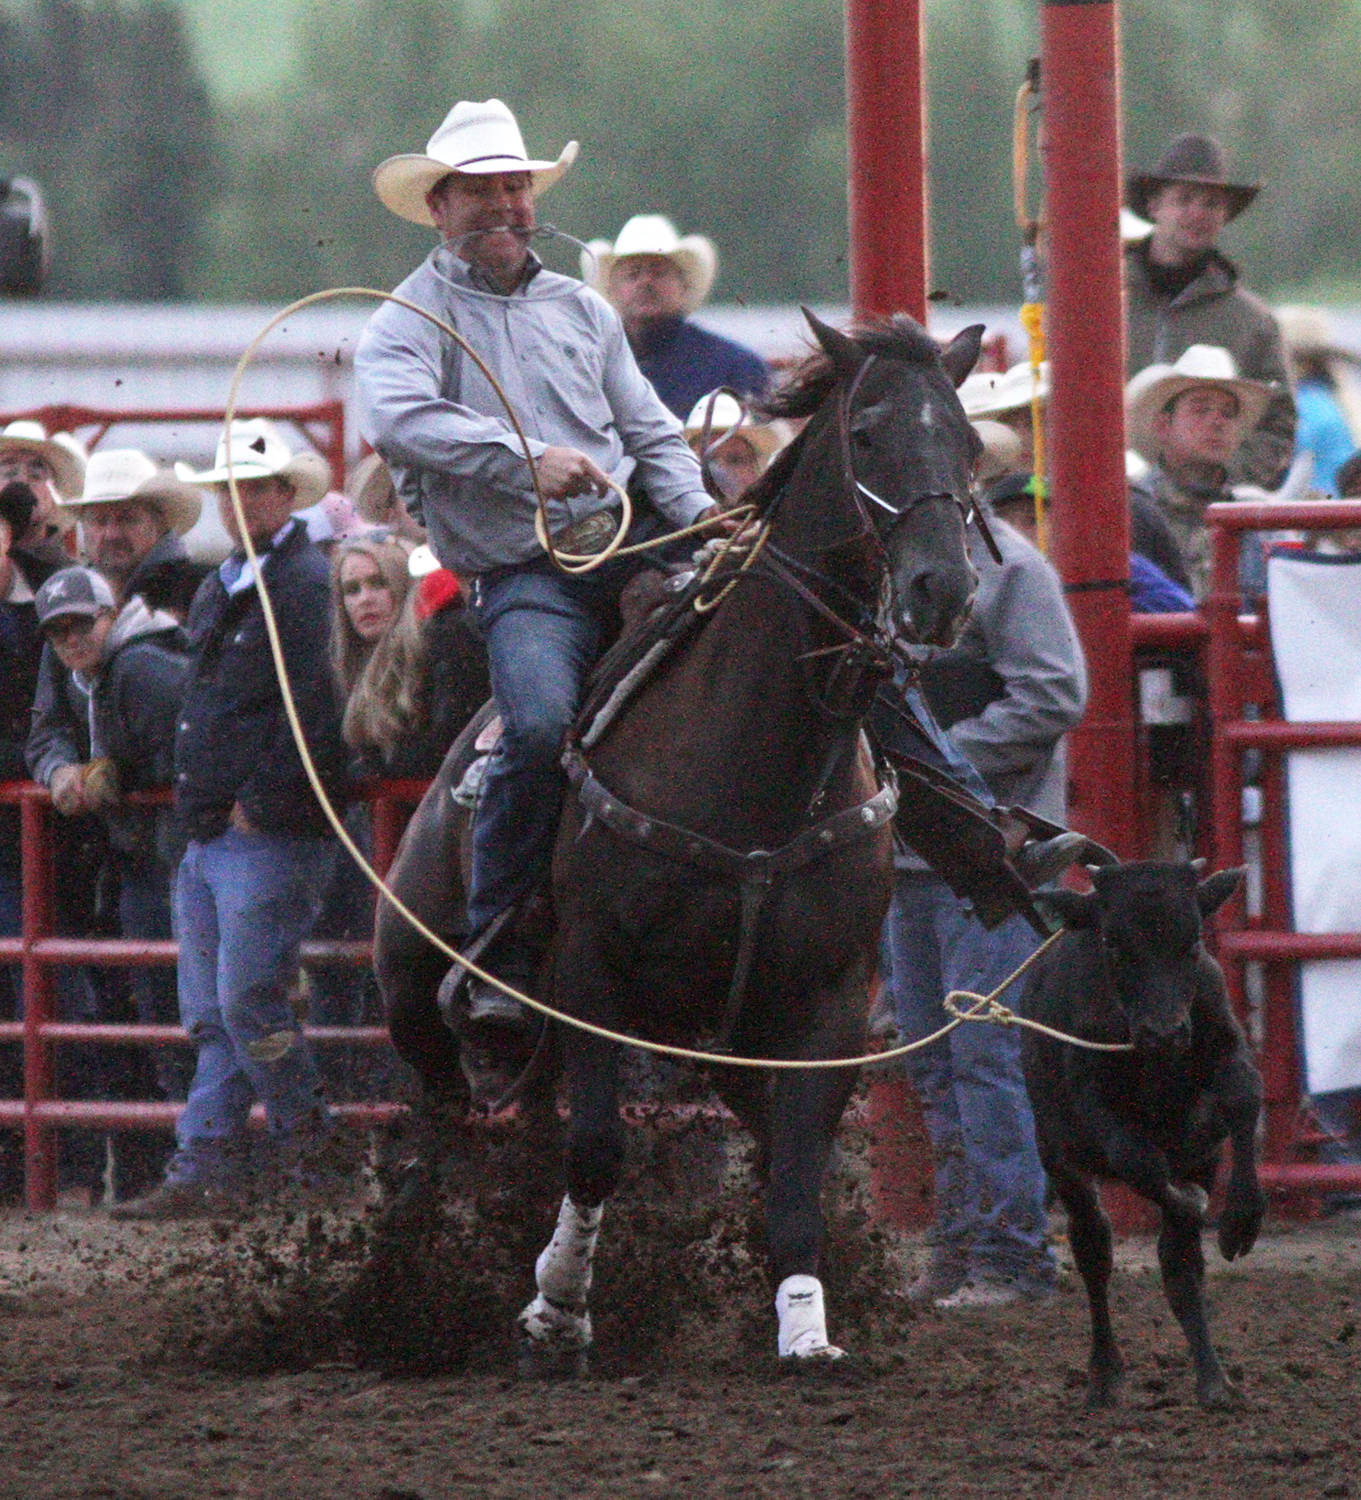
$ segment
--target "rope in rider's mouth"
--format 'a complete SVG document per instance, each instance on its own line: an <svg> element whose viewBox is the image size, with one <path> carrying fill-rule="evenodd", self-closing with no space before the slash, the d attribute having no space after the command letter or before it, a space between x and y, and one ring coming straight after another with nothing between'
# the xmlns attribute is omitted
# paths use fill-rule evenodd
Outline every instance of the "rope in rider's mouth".
<svg viewBox="0 0 1361 1500"><path fill-rule="evenodd" d="M750 566L766 535L750 508L673 532L658 541L622 546L633 513L627 492L611 478L608 482L621 498L620 524L606 549L587 558L556 550L547 522L547 503L525 432L502 386L480 356L448 322L415 303L389 292L360 286L329 288L297 299L271 318L250 341L234 368L225 413L227 487L242 543L253 570L284 709L305 772L332 831L378 893L424 938L452 962L545 1017L615 1043L688 1061L768 1070L851 1068L884 1064L936 1043L965 1021L1024 1026L1092 1050L1130 1051L1129 1044L1098 1043L1066 1035L1016 1014L998 999L1062 933L1055 932L988 996L953 990L944 1001L950 1020L930 1036L889 1049L848 1058L803 1059L749 1057L699 1050L627 1035L571 1015L516 989L457 951L421 920L388 886L356 844L330 800L308 748L294 698L276 618L258 553L250 535L237 486L229 439L243 378L261 344L279 324L308 306L347 296L393 302L428 320L457 343L478 368L502 403L525 456L536 497L535 536L555 565L567 572L585 572L609 560L730 524L735 514L740 523L736 532L719 540L719 559L729 550L748 550L741 571ZM748 546L742 540L746 531L754 531ZM723 593L707 605L714 609Z"/></svg>

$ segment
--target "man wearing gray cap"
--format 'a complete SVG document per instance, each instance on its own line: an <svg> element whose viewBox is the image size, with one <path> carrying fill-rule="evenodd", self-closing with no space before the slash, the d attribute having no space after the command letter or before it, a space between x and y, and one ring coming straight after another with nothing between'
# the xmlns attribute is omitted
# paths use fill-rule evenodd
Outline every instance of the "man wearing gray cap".
<svg viewBox="0 0 1361 1500"><path fill-rule="evenodd" d="M57 810L71 819L93 813L103 827L107 847L103 862L117 887L119 932L125 937L162 940L170 938L170 882L177 851L167 810L127 807L126 793L169 785L177 709L187 663L184 637L173 616L150 610L138 595L119 608L109 582L94 569L76 566L53 573L36 593L35 608L45 647L26 758L34 778L50 788ZM169 1148L163 1135L122 1132L114 1137L114 1195L126 1199L156 1179ZM131 972L130 984L138 1021L173 1025L178 1015L174 975L162 968L138 968ZM126 1097L144 1097L151 1085L133 1049L121 1049L100 1083ZM183 1056L167 1051L156 1057L155 1083L165 1098L182 1097L188 1079ZM102 1020L118 1020L119 992L105 982L93 985Z"/></svg>

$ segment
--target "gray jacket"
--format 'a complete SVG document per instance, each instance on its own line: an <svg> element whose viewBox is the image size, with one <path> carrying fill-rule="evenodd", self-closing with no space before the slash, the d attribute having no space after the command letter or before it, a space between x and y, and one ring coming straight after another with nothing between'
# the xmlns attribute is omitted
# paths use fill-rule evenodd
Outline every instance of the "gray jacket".
<svg viewBox="0 0 1361 1500"><path fill-rule="evenodd" d="M959 641L943 655L944 659L989 669L997 683L984 707L973 704L964 718L947 713L949 738L983 777L999 806L1021 805L1055 822L1066 821L1066 763L1062 736L1081 721L1089 687L1082 649L1054 569L1019 533L993 517L991 522L1003 559L1000 568L981 547L976 563L981 578L971 616ZM941 713L930 687L931 663L923 669L923 683L934 710Z"/></svg>
<svg viewBox="0 0 1361 1500"><path fill-rule="evenodd" d="M1200 273L1171 301L1150 284L1142 242L1126 250L1127 371L1131 375L1153 363L1172 363L1194 343L1227 348L1244 378L1277 384L1279 388L1255 430L1244 440L1231 478L1274 488L1293 456L1296 412L1286 369L1279 326L1267 305L1240 285L1237 267L1218 251L1212 252Z"/></svg>
<svg viewBox="0 0 1361 1500"><path fill-rule="evenodd" d="M458 258L440 246L395 291L458 329L502 384L537 460L548 446L568 446L583 452L621 485L640 485L658 511L677 528L689 524L711 504L677 418L666 409L639 370L617 315L604 299L580 283L540 268L509 297L493 292ZM498 394L476 365L428 319L390 301L372 315L354 356L361 430L393 470L399 492L427 526L432 547L444 565L466 576L543 556L534 534L535 497L521 445ZM550 531L618 502L613 495L580 497L548 504Z"/></svg>

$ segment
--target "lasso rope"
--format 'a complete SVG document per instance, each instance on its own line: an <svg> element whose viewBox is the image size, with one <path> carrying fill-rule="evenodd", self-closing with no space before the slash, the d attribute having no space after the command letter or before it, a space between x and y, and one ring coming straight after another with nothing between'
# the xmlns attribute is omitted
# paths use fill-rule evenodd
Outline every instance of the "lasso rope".
<svg viewBox="0 0 1361 1500"><path fill-rule="evenodd" d="M882 1064L933 1044L967 1020L1028 1026L1096 1050L1131 1050L1127 1048L1067 1037L1016 1015L996 999L1062 934L1054 933L988 996L953 990L945 999L953 1019L930 1036L884 1051L848 1058L818 1059L761 1058L717 1054L622 1034L566 1013L516 989L454 949L418 917L386 884L354 841L331 802L309 750L292 689L277 622L259 557L248 529L237 486L230 440L242 380L261 343L281 322L307 306L349 295L393 302L427 319L450 337L470 356L502 402L529 465L544 531L540 541L558 566L563 565L547 534L545 502L528 441L504 391L481 357L453 327L430 311L391 293L363 286L326 289L298 299L272 318L248 344L233 372L224 419L227 441L227 486L245 552L253 569L286 716L309 782L335 835L377 891L416 931L451 961L539 1014L617 1044L690 1061L763 1069L836 1069ZM709 521L658 540L669 543L679 536L705 530L714 523ZM752 547L745 570L764 541L764 530ZM614 549L612 557L658 543ZM972 1002L961 1011L958 1001ZM566 554L568 562L583 561Z"/></svg>

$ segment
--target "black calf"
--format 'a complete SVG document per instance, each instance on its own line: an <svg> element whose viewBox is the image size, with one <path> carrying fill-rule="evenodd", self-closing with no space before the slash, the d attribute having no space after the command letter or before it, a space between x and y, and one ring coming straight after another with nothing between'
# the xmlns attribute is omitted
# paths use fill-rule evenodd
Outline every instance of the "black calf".
<svg viewBox="0 0 1361 1500"><path fill-rule="evenodd" d="M1201 1229L1224 1140L1232 1144L1232 1163L1217 1241L1227 1260L1248 1252L1256 1240L1266 1204L1255 1174L1255 1132L1261 1101L1261 1079L1229 1004L1222 972L1202 943L1202 921L1233 895L1245 872L1237 868L1198 881L1197 865L1146 862L1092 869L1093 894L1058 892L1043 896L1069 929L1031 972L1023 1013L1061 1031L1096 1042L1133 1042L1133 1052L1102 1054L1026 1030L1022 1054L1042 1161L1069 1214L1071 1246L1089 1298L1093 1329L1087 1405L1114 1406L1124 1370L1112 1331L1108 1302L1113 1237L1092 1179L1122 1180L1162 1210L1158 1255L1166 1296L1184 1331L1195 1365L1198 1400L1207 1407L1232 1407L1242 1399L1221 1368L1210 1340L1203 1299Z"/></svg>

